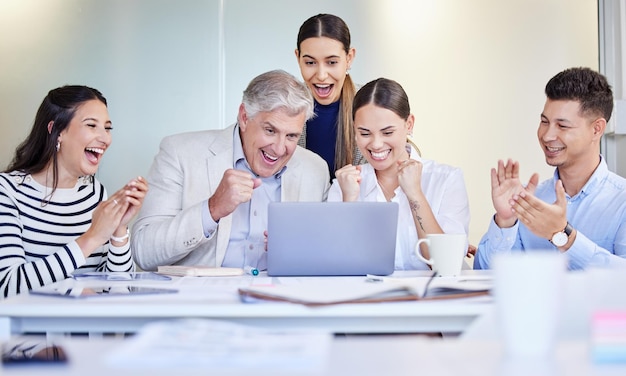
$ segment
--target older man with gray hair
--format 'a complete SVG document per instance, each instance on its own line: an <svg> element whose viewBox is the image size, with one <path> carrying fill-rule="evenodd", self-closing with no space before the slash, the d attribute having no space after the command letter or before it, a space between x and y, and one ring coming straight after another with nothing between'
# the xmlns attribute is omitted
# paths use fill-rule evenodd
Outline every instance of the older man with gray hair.
<svg viewBox="0 0 626 376"><path fill-rule="evenodd" d="M305 123L313 114L313 100L307 86L284 71L277 70L261 74L252 80L244 92L237 123L223 130L210 130L173 135L163 139L147 178L150 188L133 229L132 245L136 262L143 270L153 270L162 265L180 265L222 267L252 267L261 270L266 269L266 254L263 235L267 228L268 203L278 201L325 201L329 185L329 174L325 162L314 153L296 145Z"/></svg>

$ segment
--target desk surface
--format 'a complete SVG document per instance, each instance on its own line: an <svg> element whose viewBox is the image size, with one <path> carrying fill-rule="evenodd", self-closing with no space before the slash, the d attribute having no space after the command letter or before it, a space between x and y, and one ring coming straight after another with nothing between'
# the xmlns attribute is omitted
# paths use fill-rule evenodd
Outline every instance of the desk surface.
<svg viewBox="0 0 626 376"><path fill-rule="evenodd" d="M490 297L450 300L363 304L345 304L311 308L299 304L279 303L241 303L237 294L237 288L255 283L298 283L316 278L278 278L242 276L236 277L181 278L168 282L141 283L146 285L178 288L182 293L158 296L108 297L89 299L77 299L24 295L10 298L0 302L0 338L6 338L12 334L39 332L134 332L147 322L165 319L190 317L220 319L246 324L279 328L313 328L338 333L388 333L461 332L490 307ZM85 283L66 279L63 284ZM330 278L365 278L361 277L323 277L326 281ZM476 274L469 270L467 274Z"/></svg>
<svg viewBox="0 0 626 376"><path fill-rule="evenodd" d="M394 375L398 376L424 374L430 375L505 376L538 375L626 375L626 365L597 365L592 362L589 355L589 345L584 341L568 341L559 343L555 356L549 361L518 362L502 359L500 343L493 341L476 341L428 339L410 336L353 336L355 337L336 338L332 341L327 366L320 370L306 372L282 371L278 369L258 369L252 372L256 375L343 375L358 375L367 376ZM89 341L82 339L66 339L63 344L69 354L70 362L69 367L51 368L35 368L40 374L51 375L79 375L108 376L112 374L119 376L145 374L155 376L179 374L192 375L203 375L215 373L212 369L204 367L200 369L144 369L114 368L106 363L105 359L115 348L121 344L121 340L108 340ZM5 369L0 370L4 376L31 374L25 369ZM250 375L250 369L225 371L219 369L219 374L232 375Z"/></svg>

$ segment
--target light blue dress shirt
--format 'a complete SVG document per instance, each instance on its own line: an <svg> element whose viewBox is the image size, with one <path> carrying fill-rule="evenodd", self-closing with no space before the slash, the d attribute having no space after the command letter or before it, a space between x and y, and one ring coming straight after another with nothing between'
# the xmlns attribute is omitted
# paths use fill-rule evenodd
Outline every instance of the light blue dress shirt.
<svg viewBox="0 0 626 376"><path fill-rule="evenodd" d="M222 267L237 267L242 268L248 266L264 271L267 267L264 232L267 228L268 206L270 202L281 201L281 177L287 166L271 177L261 178L262 184L254 190L250 201L240 204L232 214L233 218L230 237ZM233 145L234 169L250 172L253 177L258 177L251 169L245 158L243 150L238 125L234 129ZM202 220L205 237L209 238L215 234L218 224L211 217L208 204L202 206Z"/></svg>
<svg viewBox="0 0 626 376"><path fill-rule="evenodd" d="M596 170L578 194L572 197L567 196L567 220L577 231L576 240L565 253L571 270L583 269L594 266L603 267L626 267L626 179L609 171L605 161L601 156L601 161ZM515 225L509 228L498 228L493 217L487 232L480 241L474 263L474 269L489 269L493 254L502 252L519 251L560 251L547 239L538 237L518 221ZM555 185L559 177L557 169L552 179L542 182L537 188L535 194L541 200L551 203L556 201Z"/></svg>

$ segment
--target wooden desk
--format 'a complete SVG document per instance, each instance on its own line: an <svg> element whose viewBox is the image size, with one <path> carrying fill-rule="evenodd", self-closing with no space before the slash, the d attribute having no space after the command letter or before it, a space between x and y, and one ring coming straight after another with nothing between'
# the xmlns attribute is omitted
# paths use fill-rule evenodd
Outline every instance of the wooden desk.
<svg viewBox="0 0 626 376"><path fill-rule="evenodd" d="M174 318L202 318L221 319L251 325L280 328L314 328L336 333L395 333L462 332L478 317L490 309L490 297L455 300L366 304L346 304L312 308L296 304L280 303L266 303L248 304L240 302L236 292L238 287L255 283L281 283L285 279L244 276L238 277L197 279L193 281L182 279L170 282L159 282L158 286L179 288L181 293L158 296L145 296L114 298L74 299L25 295L10 298L0 302L0 339L23 333L62 333L71 332L104 333L135 332L144 324L151 321ZM65 284L80 283L72 280L65 280ZM327 278L364 278L360 277L322 277Z"/></svg>

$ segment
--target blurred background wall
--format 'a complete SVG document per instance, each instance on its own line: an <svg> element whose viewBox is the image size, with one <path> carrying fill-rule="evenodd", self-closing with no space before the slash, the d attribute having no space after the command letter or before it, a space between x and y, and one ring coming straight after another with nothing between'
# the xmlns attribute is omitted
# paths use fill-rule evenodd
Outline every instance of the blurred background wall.
<svg viewBox="0 0 626 376"><path fill-rule="evenodd" d="M178 132L222 128L234 122L243 89L254 76L272 69L282 68L301 78L294 53L298 28L305 19L317 13L334 13L348 23L357 55L350 74L360 85L379 77L393 78L405 87L417 120L414 133L424 157L463 168L469 195L472 215L470 242L477 244L493 213L490 196L490 168L495 167L498 159L512 158L520 161L523 180L537 171L542 179L551 175L535 136L545 98L542 90L549 78L565 68L584 65L598 70L598 2L594 0L321 0L314 2L286 0L132 0L0 0L0 165L5 169L17 144L28 134L38 106L48 90L66 84L84 84L100 89L109 101L109 112L114 124L113 141L97 176L113 192L130 178L147 173L162 137Z"/></svg>

